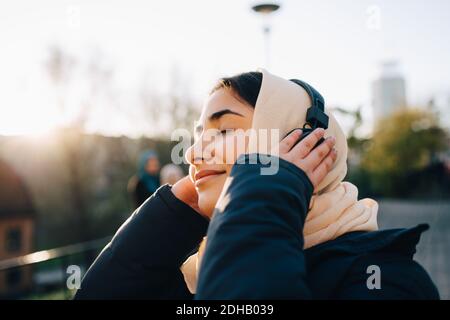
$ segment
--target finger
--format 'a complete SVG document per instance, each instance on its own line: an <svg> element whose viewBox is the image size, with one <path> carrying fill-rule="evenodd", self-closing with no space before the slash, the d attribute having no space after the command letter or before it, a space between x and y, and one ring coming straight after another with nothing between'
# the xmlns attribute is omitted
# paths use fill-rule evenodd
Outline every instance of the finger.
<svg viewBox="0 0 450 320"><path fill-rule="evenodd" d="M302 130L300 129L294 129L289 135L282 139L279 145L279 150L280 154L283 154L289 152L294 145L298 140L302 134Z"/></svg>
<svg viewBox="0 0 450 320"><path fill-rule="evenodd" d="M311 182L316 186L320 184L321 182L325 177L331 170L337 158L337 153L336 149L333 148L310 175Z"/></svg>
<svg viewBox="0 0 450 320"><path fill-rule="evenodd" d="M325 132L326 131L322 128L318 128L313 131L306 137L296 145L292 148L291 152L294 158L297 159L302 159L306 157L311 151L316 144L323 136Z"/></svg>
<svg viewBox="0 0 450 320"><path fill-rule="evenodd" d="M330 151L334 146L336 141L334 137L327 137L324 142L321 143L318 147L313 150L303 159L305 164L309 168L313 171L322 161L328 154Z"/></svg>

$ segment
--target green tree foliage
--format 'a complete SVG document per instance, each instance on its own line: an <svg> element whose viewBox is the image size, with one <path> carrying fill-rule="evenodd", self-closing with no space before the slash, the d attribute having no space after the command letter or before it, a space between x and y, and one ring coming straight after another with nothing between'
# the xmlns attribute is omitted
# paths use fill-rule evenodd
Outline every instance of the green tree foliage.
<svg viewBox="0 0 450 320"><path fill-rule="evenodd" d="M376 126L372 140L369 144L361 160L361 168L370 174L372 187L378 194L388 196L405 196L412 186L408 185L407 177L428 167L434 160L438 152L445 150L447 138L445 130L439 126L438 118L435 113L419 109L402 109L381 120Z"/></svg>

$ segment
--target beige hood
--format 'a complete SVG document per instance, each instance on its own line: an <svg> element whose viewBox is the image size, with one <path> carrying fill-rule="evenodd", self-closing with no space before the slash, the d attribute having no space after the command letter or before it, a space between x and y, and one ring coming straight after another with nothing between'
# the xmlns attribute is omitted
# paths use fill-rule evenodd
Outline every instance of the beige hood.
<svg viewBox="0 0 450 320"><path fill-rule="evenodd" d="M263 75L261 88L256 103L253 119L252 128L256 130L261 129L279 129L280 140L290 131L295 128L302 128L306 120L306 114L307 110L311 105L311 100L307 92L300 86L293 82L274 75L263 69L258 69ZM348 148L346 138L341 128L325 105L325 112L329 117L329 125L324 137L332 135L336 137L336 143L335 147L338 152L338 156L332 170L317 188L318 193L332 189L338 185L344 178L347 172L347 164L346 164ZM248 153L258 152L258 144L257 140L251 137L249 144Z"/></svg>

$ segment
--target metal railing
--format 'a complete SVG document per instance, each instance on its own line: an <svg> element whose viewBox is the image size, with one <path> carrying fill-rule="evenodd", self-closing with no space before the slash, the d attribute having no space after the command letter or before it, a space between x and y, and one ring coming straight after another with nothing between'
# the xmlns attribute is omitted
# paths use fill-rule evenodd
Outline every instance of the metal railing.
<svg viewBox="0 0 450 320"><path fill-rule="evenodd" d="M51 293L57 292L56 299L70 299L74 291L67 288L66 281L68 276L67 272L67 268L72 265L78 266L83 274L94 260L104 246L113 238L109 235L108 237L61 247L36 252L0 261L0 298L5 299L39 299L48 296L52 298Z"/></svg>

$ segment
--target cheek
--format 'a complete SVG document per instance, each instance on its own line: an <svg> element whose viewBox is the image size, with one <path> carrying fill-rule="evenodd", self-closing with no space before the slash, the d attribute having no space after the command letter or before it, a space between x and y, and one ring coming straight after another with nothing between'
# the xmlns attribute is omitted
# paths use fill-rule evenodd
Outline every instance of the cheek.
<svg viewBox="0 0 450 320"><path fill-rule="evenodd" d="M239 156L241 154L245 153L247 149L248 145L249 138L244 134L239 134L235 135L229 135L222 138L216 142L215 147L215 152L216 158L220 158L223 164L229 165L233 165Z"/></svg>

